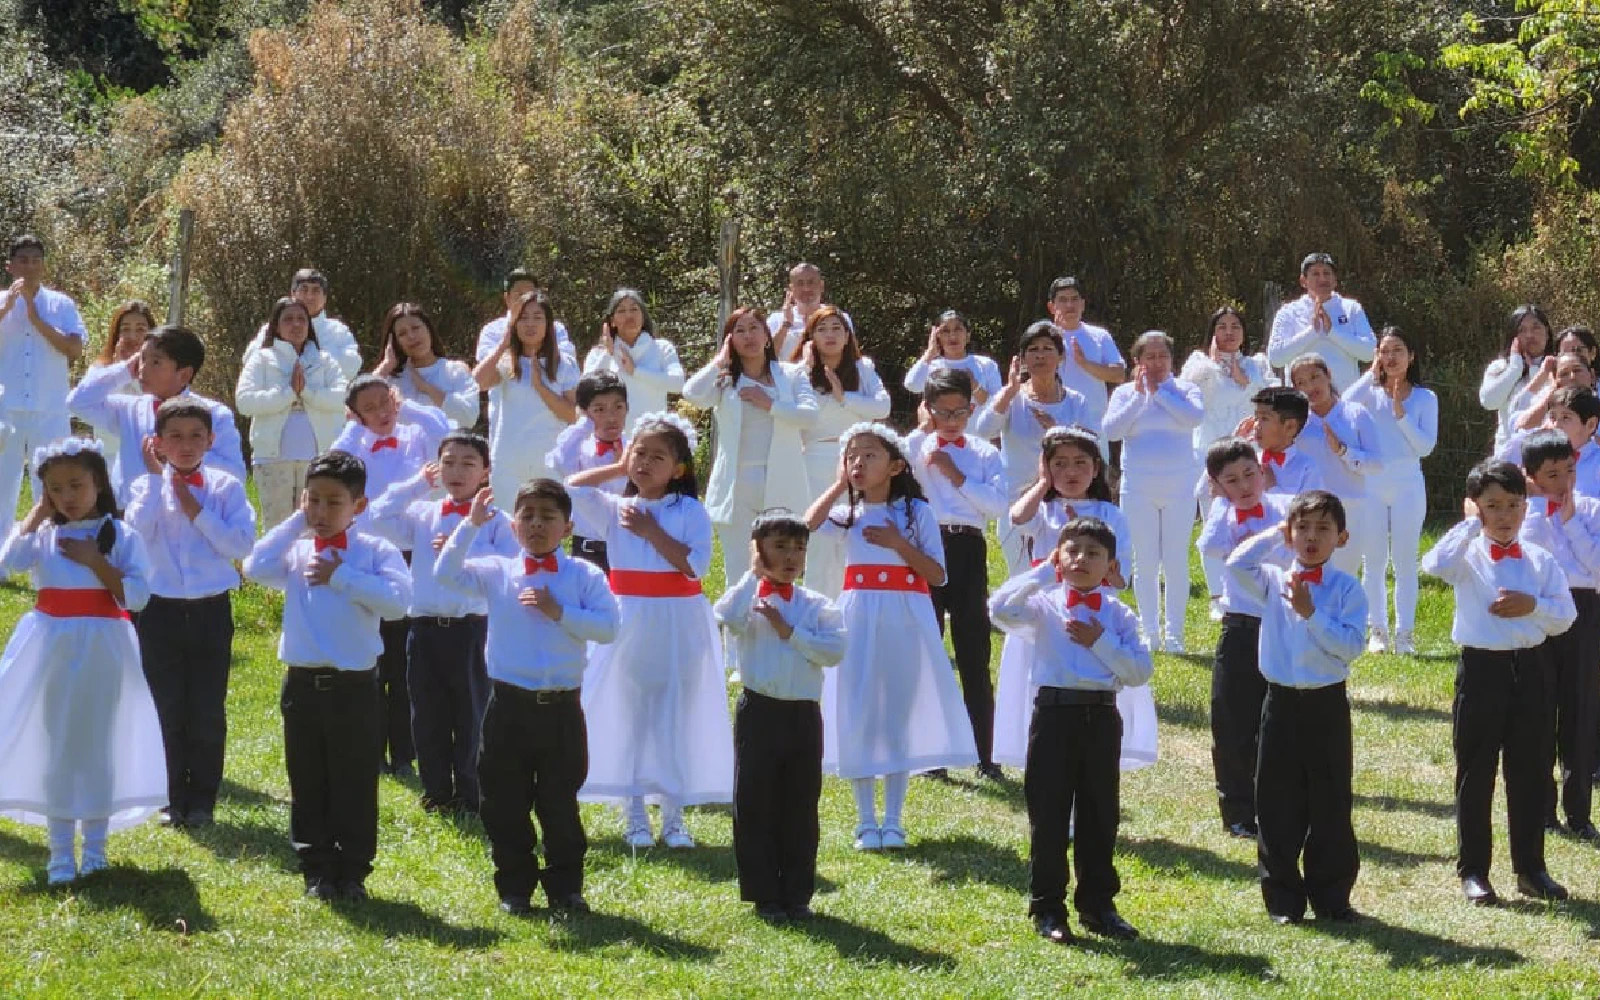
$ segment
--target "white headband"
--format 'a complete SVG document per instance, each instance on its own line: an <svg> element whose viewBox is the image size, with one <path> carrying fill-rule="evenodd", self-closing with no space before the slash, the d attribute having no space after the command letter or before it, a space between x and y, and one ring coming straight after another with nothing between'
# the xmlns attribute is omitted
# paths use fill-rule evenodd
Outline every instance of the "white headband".
<svg viewBox="0 0 1600 1000"><path fill-rule="evenodd" d="M63 456L75 456L85 451L92 452L103 457L104 452L101 442L96 439L73 436L69 436L52 442L35 450L33 458L33 467L36 471L49 460Z"/></svg>
<svg viewBox="0 0 1600 1000"><path fill-rule="evenodd" d="M842 456L851 440L862 435L874 436L894 446L902 456L909 456L909 450L905 440L896 433L893 429L882 423L871 421L863 421L851 425L841 432L838 439Z"/></svg>
<svg viewBox="0 0 1600 1000"><path fill-rule="evenodd" d="M680 415L670 411L656 411L640 416L636 422L633 434L635 438L655 427L670 427L682 433L687 440L689 449L692 453L697 447L697 433L692 423Z"/></svg>

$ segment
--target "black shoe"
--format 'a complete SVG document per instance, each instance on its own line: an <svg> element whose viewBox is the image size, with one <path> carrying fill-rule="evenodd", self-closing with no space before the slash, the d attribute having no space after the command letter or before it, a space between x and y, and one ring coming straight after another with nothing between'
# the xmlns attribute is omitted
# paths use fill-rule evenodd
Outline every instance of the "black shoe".
<svg viewBox="0 0 1600 1000"><path fill-rule="evenodd" d="M1139 932L1118 914L1114 908L1110 908L1097 914L1079 914L1080 922L1084 928L1094 934L1122 940L1132 940L1139 937Z"/></svg>
<svg viewBox="0 0 1600 1000"><path fill-rule="evenodd" d="M1273 923L1280 926L1287 926L1298 925L1302 923L1304 917L1289 914L1277 913L1270 913L1270 918Z"/></svg>
<svg viewBox="0 0 1600 1000"><path fill-rule="evenodd" d="M1567 889L1554 881L1545 870L1531 875L1519 875L1517 879L1517 887L1519 894L1532 898L1553 901L1567 900L1569 896Z"/></svg>
<svg viewBox="0 0 1600 1000"><path fill-rule="evenodd" d="M184 826L196 829L211 827L215 824L213 809L192 809L184 817Z"/></svg>
<svg viewBox="0 0 1600 1000"><path fill-rule="evenodd" d="M1592 842L1600 838L1600 830L1591 822L1586 822L1569 828L1569 834L1579 840Z"/></svg>
<svg viewBox="0 0 1600 1000"><path fill-rule="evenodd" d="M338 895L340 899L351 902L364 902L370 897L363 883L359 881L346 881L338 885Z"/></svg>
<svg viewBox="0 0 1600 1000"><path fill-rule="evenodd" d="M170 808L161 811L160 824L170 828L179 829L186 827L188 823L186 814L180 810Z"/></svg>
<svg viewBox="0 0 1600 1000"><path fill-rule="evenodd" d="M1252 840L1257 839L1259 831L1257 825L1253 822L1229 823L1226 828L1229 835L1234 838Z"/></svg>
<svg viewBox="0 0 1600 1000"><path fill-rule="evenodd" d="M1075 936L1065 918L1052 915L1035 917L1034 922L1036 933L1053 943L1064 945L1072 944L1075 940Z"/></svg>
<svg viewBox="0 0 1600 1000"><path fill-rule="evenodd" d="M582 895L578 891L549 901L550 909L558 915L584 915L592 912L591 908Z"/></svg>
<svg viewBox="0 0 1600 1000"><path fill-rule="evenodd" d="M1461 886L1465 897L1469 903L1478 906L1492 906L1498 904L1499 898L1486 876L1474 875L1469 875L1461 878Z"/></svg>
<svg viewBox="0 0 1600 1000"><path fill-rule="evenodd" d="M1002 783L1005 779L1005 775L1000 765L991 762L977 765L977 773L980 778Z"/></svg>
<svg viewBox="0 0 1600 1000"><path fill-rule="evenodd" d="M499 907L504 913L514 916L526 916L532 913L531 899L527 896L504 896L500 898Z"/></svg>
<svg viewBox="0 0 1600 1000"><path fill-rule="evenodd" d="M763 921L770 924L784 923L788 918L788 912L781 906L774 903L757 904L755 910L756 916Z"/></svg>
<svg viewBox="0 0 1600 1000"><path fill-rule="evenodd" d="M938 780L948 780L949 776L948 769L941 767L919 773L921 777Z"/></svg>
<svg viewBox="0 0 1600 1000"><path fill-rule="evenodd" d="M416 777L416 771L414 765L408 761L390 766L389 773L398 778L407 779Z"/></svg>
<svg viewBox="0 0 1600 1000"><path fill-rule="evenodd" d="M1546 818L1544 822L1544 829L1547 834L1558 834L1564 831L1562 825L1556 817L1552 815Z"/></svg>
<svg viewBox="0 0 1600 1000"><path fill-rule="evenodd" d="M799 903L788 906L786 911L787 917L790 921L804 921L809 920L814 917L814 912L808 904L804 903Z"/></svg>
<svg viewBox="0 0 1600 1000"><path fill-rule="evenodd" d="M338 889L332 880L316 877L307 877L305 881L305 895L327 902L334 899L338 896Z"/></svg>
<svg viewBox="0 0 1600 1000"><path fill-rule="evenodd" d="M457 808L457 800L450 798L441 800L425 794L419 798L419 804L424 812L432 814L441 814L450 812Z"/></svg>
<svg viewBox="0 0 1600 1000"><path fill-rule="evenodd" d="M1351 906L1346 905L1329 913L1317 915L1319 920L1337 923L1348 924L1358 923L1362 918L1361 914Z"/></svg>

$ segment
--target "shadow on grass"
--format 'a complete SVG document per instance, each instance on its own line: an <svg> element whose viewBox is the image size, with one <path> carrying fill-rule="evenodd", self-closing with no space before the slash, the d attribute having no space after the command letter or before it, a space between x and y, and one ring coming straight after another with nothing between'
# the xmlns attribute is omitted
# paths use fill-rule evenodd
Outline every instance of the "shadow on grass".
<svg viewBox="0 0 1600 1000"><path fill-rule="evenodd" d="M560 929L562 933L552 933L547 940L547 947L556 952L582 952L618 945L627 945L673 961L707 962L716 958L720 952L716 949L669 935L631 918L613 914L597 912L579 917L552 919L552 926Z"/></svg>
<svg viewBox="0 0 1600 1000"><path fill-rule="evenodd" d="M287 809L290 804L288 798L280 798L225 777L220 786L219 803L224 809L228 805L250 807L269 807Z"/></svg>
<svg viewBox="0 0 1600 1000"><path fill-rule="evenodd" d="M956 959L949 955L896 940L874 929L822 914L816 914L811 919L785 924L785 929L833 947L841 957L855 964L868 965L894 965L909 969L949 970L956 966Z"/></svg>
<svg viewBox="0 0 1600 1000"><path fill-rule="evenodd" d="M0 829L0 859L26 866L38 865L42 869L47 860L47 851L43 845L33 843L6 829Z"/></svg>
<svg viewBox="0 0 1600 1000"><path fill-rule="evenodd" d="M1361 860L1392 868L1410 868L1420 865L1454 862L1454 855L1447 853L1417 852L1357 839Z"/></svg>
<svg viewBox="0 0 1600 1000"><path fill-rule="evenodd" d="M701 844L692 849L682 850L659 846L638 852L641 858L648 856L650 864L674 867L695 875L710 884L737 880L737 863L731 846ZM609 839L601 850L614 854L620 859L627 859L634 851L619 839Z"/></svg>
<svg viewBox="0 0 1600 1000"><path fill-rule="evenodd" d="M337 900L330 903L329 908L352 927L388 938L404 937L425 940L440 946L470 949L483 948L499 942L506 935L498 929L487 927L463 927L452 924L409 901L373 898L358 902Z"/></svg>
<svg viewBox="0 0 1600 1000"><path fill-rule="evenodd" d="M1266 956L1239 952L1212 951L1189 944L1162 941L1144 937L1132 942L1119 942L1092 936L1081 936L1073 947L1081 950L1114 957L1126 965L1130 973L1140 979L1200 979L1216 976L1234 976L1264 982L1272 973L1272 964Z"/></svg>
<svg viewBox="0 0 1600 1000"><path fill-rule="evenodd" d="M1352 708L1358 712L1368 712L1379 715L1396 722L1448 722L1452 719L1449 709L1384 700L1357 698L1352 700Z"/></svg>
<svg viewBox="0 0 1600 1000"><path fill-rule="evenodd" d="M1571 899L1560 904L1557 908L1558 913L1571 916L1586 924L1588 929L1587 936L1590 941L1600 940L1600 903L1590 900Z"/></svg>
<svg viewBox="0 0 1600 1000"><path fill-rule="evenodd" d="M1005 769L1005 778L1000 781L982 778L962 776L945 779L943 783L952 788L979 794L994 800L1004 802L1020 810L1025 809L1025 798L1022 778L1023 772L1022 768L1013 766Z"/></svg>
<svg viewBox="0 0 1600 1000"><path fill-rule="evenodd" d="M1201 729L1209 731L1210 723L1209 707L1201 704L1175 703L1163 703L1157 702L1157 713L1159 721L1165 724L1193 729Z"/></svg>
<svg viewBox="0 0 1600 1000"><path fill-rule="evenodd" d="M919 840L906 853L908 858L933 868L932 882L936 884L960 883L974 880L1025 894L1029 883L1027 859L1016 852L1002 848L989 841L969 836L954 836Z"/></svg>
<svg viewBox="0 0 1600 1000"><path fill-rule="evenodd" d="M108 869L81 880L73 889L81 902L97 910L133 909L138 912L144 925L150 928L189 934L215 930L216 921L203 907L197 889L187 871L176 867L151 870L114 865Z"/></svg>
<svg viewBox="0 0 1600 1000"><path fill-rule="evenodd" d="M1182 844L1163 838L1143 839L1119 838L1118 849L1138 857L1150 866L1179 876L1192 875L1218 880L1237 881L1253 881L1260 876L1256 864L1243 862L1195 845Z"/></svg>
<svg viewBox="0 0 1600 1000"><path fill-rule="evenodd" d="M1389 969L1412 969L1449 968L1470 964L1492 968L1503 968L1523 963L1524 959L1520 952L1500 947L1471 945L1422 931L1387 923L1365 913L1359 923L1343 924L1319 921L1306 925L1327 936L1353 941L1363 941L1384 954Z"/></svg>
<svg viewBox="0 0 1600 1000"><path fill-rule="evenodd" d="M287 828L240 818L224 818L205 828L186 828L180 832L217 857L239 860L257 858L271 863L284 871L298 873L298 859L290 843Z"/></svg>
<svg viewBox="0 0 1600 1000"><path fill-rule="evenodd" d="M1407 811L1441 819L1454 819L1455 807L1453 802L1436 802L1397 796L1375 795L1356 793L1352 799L1357 807L1386 812Z"/></svg>

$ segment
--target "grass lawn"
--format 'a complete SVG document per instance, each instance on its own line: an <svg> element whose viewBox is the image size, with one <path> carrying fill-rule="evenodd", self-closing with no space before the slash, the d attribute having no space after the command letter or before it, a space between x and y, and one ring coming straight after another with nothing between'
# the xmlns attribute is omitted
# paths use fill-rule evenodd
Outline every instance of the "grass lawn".
<svg viewBox="0 0 1600 1000"><path fill-rule="evenodd" d="M901 855L861 855L850 849L854 815L846 782L825 783L817 919L803 926L768 927L739 902L727 809L690 810L697 850L629 852L613 812L584 807L591 842L585 891L597 915L572 922L507 917L498 912L481 826L423 814L416 783L382 778L380 846L368 904L331 906L304 898L287 837L287 797L278 709L277 597L252 586L235 598L238 634L230 703L228 777L214 828L186 834L149 824L111 838L113 869L66 891L45 888L43 830L0 822L0 996L28 996L830 995L1038 996L1081 990L1116 996L1600 996L1600 850L1568 839L1551 840L1548 867L1577 897L1559 905L1516 901L1489 911L1467 907L1454 881L1449 712L1454 662L1449 640L1450 594L1425 580L1416 657L1365 656L1354 671L1357 831L1364 863L1353 901L1368 918L1355 927L1275 927L1261 909L1253 845L1228 839L1215 812L1207 708L1215 627L1191 601L1189 657L1159 656L1153 685L1162 723L1160 764L1123 778L1119 906L1145 936L1131 945L1094 939L1067 950L1039 940L1026 917L1026 820L1018 771L1002 786L979 784L968 771L949 783L916 779L906 811L912 847ZM33 599L21 582L0 587L0 623L8 627ZM1503 894L1513 891L1501 806L1497 806L1495 879Z"/></svg>

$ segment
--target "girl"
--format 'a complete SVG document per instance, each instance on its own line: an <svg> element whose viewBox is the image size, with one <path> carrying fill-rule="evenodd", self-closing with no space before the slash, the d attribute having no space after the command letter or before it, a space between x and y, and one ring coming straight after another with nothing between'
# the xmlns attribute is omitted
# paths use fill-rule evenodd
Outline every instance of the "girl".
<svg viewBox="0 0 1600 1000"><path fill-rule="evenodd" d="M1200 388L1206 413L1193 435L1195 462L1203 464L1207 448L1219 438L1232 435L1240 422L1255 413L1251 399L1259 390L1272 384L1274 380L1264 355L1246 355L1245 350L1245 328L1241 313L1233 306L1222 306L1211 315L1206 350L1192 352L1178 376ZM1210 492L1202 474L1200 495L1203 506L1209 502ZM1219 579L1213 592L1221 592Z"/></svg>
<svg viewBox="0 0 1600 1000"><path fill-rule="evenodd" d="M712 524L699 499L693 460L696 434L689 423L674 413L642 414L621 461L577 474L568 480L575 509L595 524L604 524L611 584L619 605L621 624L614 643L595 647L581 690L589 737L589 773L580 798L623 801L628 846L647 847L654 845L646 800L660 804L662 840L672 849L695 846L682 815L685 805L732 802L733 750L719 633L701 583L712 558ZM629 481L621 498L597 487L622 475Z"/></svg>
<svg viewBox="0 0 1600 1000"><path fill-rule="evenodd" d="M1600 345L1591 329L1582 325L1575 325L1564 328L1557 336L1556 353L1579 353L1592 367L1600 353Z"/></svg>
<svg viewBox="0 0 1600 1000"><path fill-rule="evenodd" d="M818 401L804 372L779 365L767 326L757 311L748 307L734 310L725 323L721 346L715 359L684 384L684 397L698 406L715 410L716 452L707 489L706 506L721 541L727 585L732 586L749 569L749 531L757 512L769 508L802 509L810 497L805 464L795 460L803 451L801 431L815 426L818 416Z"/></svg>
<svg viewBox="0 0 1600 1000"><path fill-rule="evenodd" d="M1082 395L1064 385L1059 377L1066 346L1057 327L1050 321L1038 321L1029 326L1021 338L1004 388L976 413L969 429L983 438L1000 437L1007 470L1008 496L1015 502L1033 482L1035 461L1043 435L1055 426L1081 425L1093 419ZM1022 537L1012 524L1001 524L1000 541L1012 576L1029 567ZM1098 435L1099 426L1087 428Z"/></svg>
<svg viewBox="0 0 1600 1000"><path fill-rule="evenodd" d="M236 387L235 405L239 413L252 418L249 432L253 470L264 525L269 529L291 516L299 505L306 469L314 457L328 450L344 428L346 379L337 361L321 350L307 307L293 298L279 298L266 324L261 347L248 356Z"/></svg>
<svg viewBox="0 0 1600 1000"><path fill-rule="evenodd" d="M146 337L157 325L149 305L141 300L128 300L119 305L111 316L107 338L96 359L89 367L87 377L102 369L115 364L123 364L139 352ZM114 426L95 427L95 434L109 454L116 455L120 453L120 441ZM130 379L116 394L139 396L145 393L136 378ZM123 483L113 471L113 485L120 493Z"/></svg>
<svg viewBox="0 0 1600 1000"><path fill-rule="evenodd" d="M1394 597L1395 616L1392 652L1406 654L1415 653L1413 636L1418 590L1418 549L1426 508L1426 488L1419 462L1433 451L1437 436L1438 403L1434 393L1421 386L1417 353L1411 340L1393 325L1382 330L1372 368L1345 394L1347 398L1365 407L1374 417L1381 470L1367 477L1366 529L1362 533L1364 566L1363 583L1369 606L1369 652L1382 652L1389 646L1388 613L1385 573L1392 563L1395 578Z"/></svg>
<svg viewBox="0 0 1600 1000"><path fill-rule="evenodd" d="M1360 574L1363 531L1366 523L1365 504L1368 491L1366 480L1380 469L1376 424L1366 408L1348 398L1341 399L1331 380L1331 373L1324 359L1315 352L1301 355L1292 362L1287 373L1291 385L1307 397L1309 414L1305 426L1296 438L1295 447L1316 463L1324 488L1338 496L1344 505L1350 541L1334 552L1331 560L1337 568L1354 576Z"/></svg>
<svg viewBox="0 0 1600 1000"><path fill-rule="evenodd" d="M491 488L500 497L514 497L523 481L552 475L545 456L553 449L561 431L577 419L575 390L580 377L576 365L559 352L554 330L553 308L543 291L525 293L514 305L508 335L472 372L479 387L491 393L493 420L490 428Z"/></svg>
<svg viewBox="0 0 1600 1000"><path fill-rule="evenodd" d="M1112 501L1097 437L1080 427L1058 427L1045 432L1035 480L1011 508L1010 521L1022 539L1026 557L1023 572L1039 563L1055 547L1062 528L1076 517L1097 517L1106 523L1117 537L1120 551L1130 538L1127 523L1121 511ZM1028 633L1009 633L1001 653L994 723L994 758L997 763L1024 766L1035 687L1031 682L1032 640ZM1117 704L1123 719L1122 770L1134 770L1153 764L1158 756L1155 706L1148 685L1119 690ZM1106 584L1120 590L1127 585L1116 564Z"/></svg>
<svg viewBox="0 0 1600 1000"><path fill-rule="evenodd" d="M35 607L19 620L0 663L0 813L20 821L47 826L49 849L47 881L55 886L106 868L106 833L140 822L167 804L165 759L158 717L142 671L138 643L127 612L141 610L149 597L147 559L141 539L120 522L100 443L69 437L37 450L32 461L44 485L44 497L0 548L0 573L31 572L38 591ZM74 853L78 825L83 835L81 864Z"/></svg>
<svg viewBox="0 0 1600 1000"><path fill-rule="evenodd" d="M1131 349L1136 371L1132 380L1112 391L1105 419L1105 437L1124 440L1121 506L1132 530L1133 583L1143 629L1154 647L1156 635L1164 635L1163 649L1170 653L1182 653L1188 589L1188 553L1196 509L1194 489L1199 469L1192 448L1193 432L1204 416L1204 403L1200 390L1188 381L1172 377L1172 340L1162 331L1142 333ZM1164 631L1159 631L1162 581L1164 577L1167 604Z"/></svg>
<svg viewBox="0 0 1600 1000"><path fill-rule="evenodd" d="M461 362L440 357L441 346L432 321L420 305L402 301L391 307L385 315L380 338L384 344L383 357L374 372L389 380L400 392L402 399L440 409L455 429L470 429L477 423L480 411L480 391L471 371Z"/></svg>
<svg viewBox="0 0 1600 1000"><path fill-rule="evenodd" d="M863 356L856 338L839 309L825 304L808 318L798 344L799 374L808 380L818 399L818 416L815 426L801 430L809 500L821 495L837 478L840 433L853 423L887 417L891 407L890 397L877 374L871 359ZM815 537L808 543L805 574L806 586L833 599L838 598L843 581L843 547L839 539ZM786 313L793 305L786 301Z"/></svg>
<svg viewBox="0 0 1600 1000"><path fill-rule="evenodd" d="M1551 325L1540 306L1525 303L1513 310L1507 321L1509 343L1504 352L1486 368L1479 391L1480 404L1497 414L1497 423L1494 450L1497 454L1504 448L1512 432L1512 413L1509 405L1512 399L1534 376L1551 347Z"/></svg>
<svg viewBox="0 0 1600 1000"><path fill-rule="evenodd" d="M907 390L920 395L930 372L940 368L960 368L969 372L974 380L974 405L981 406L1002 389L1001 373L996 363L988 357L968 353L971 336L969 327L964 317L954 310L946 310L930 330L927 348L917 362L908 370L903 383Z"/></svg>
<svg viewBox="0 0 1600 1000"><path fill-rule="evenodd" d="M907 463L905 446L896 433L879 423L859 423L840 433L841 455L834 483L810 506L805 518L812 532L844 539L846 566L840 606L850 641L837 670L826 672L823 697L824 767L852 780L858 812L856 850L903 849L907 843L901 816L911 772L976 764L977 754L971 727L935 618L929 586L944 583L945 569L938 523ZM881 825L876 812L875 779L883 777L885 806Z"/></svg>
<svg viewBox="0 0 1600 1000"><path fill-rule="evenodd" d="M652 322L641 293L632 288L620 288L612 295L603 321L599 343L590 350L584 361L583 373L611 372L621 379L627 390L629 414L624 430L629 432L640 414L667 411L668 394L682 392L685 374L674 344L655 336Z"/></svg>

